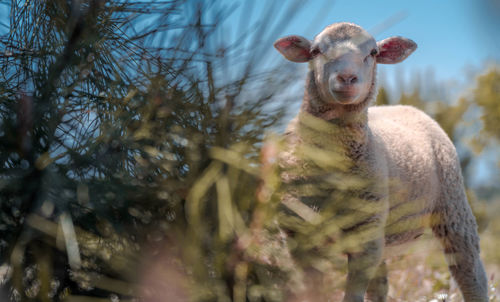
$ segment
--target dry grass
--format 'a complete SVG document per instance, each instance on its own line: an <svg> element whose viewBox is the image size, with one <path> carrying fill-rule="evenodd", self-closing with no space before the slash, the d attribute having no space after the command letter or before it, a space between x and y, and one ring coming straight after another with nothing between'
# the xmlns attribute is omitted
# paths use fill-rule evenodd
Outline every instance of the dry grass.
<svg viewBox="0 0 500 302"><path fill-rule="evenodd" d="M389 273L389 285L388 302L459 302L463 301L459 288L450 274L439 244L429 233L423 239L413 244L386 249ZM306 290L295 296L286 299L287 302L310 301L341 301L343 297L343 284L345 280L345 271L324 267L327 271L322 273L306 271L304 278ZM487 230L482 236L483 258L489 281L489 293L490 301L500 301L500 291L498 287L500 283L500 265L487 255L495 251L489 249L495 246L491 244L494 240L499 241L491 231Z"/></svg>
<svg viewBox="0 0 500 302"><path fill-rule="evenodd" d="M389 302L417 301L450 302L458 302L463 300L457 285L451 277L446 264L438 242L432 239L430 235L428 237L410 247L406 255L392 257L388 260L389 276ZM500 253L497 248L500 238L493 232L496 225L500 223L495 223L486 230L481 236L482 256L489 281L490 301L500 301L500 290L498 289L500 272L500 266L496 259L500 257ZM390 249L387 254L398 254L400 251Z"/></svg>

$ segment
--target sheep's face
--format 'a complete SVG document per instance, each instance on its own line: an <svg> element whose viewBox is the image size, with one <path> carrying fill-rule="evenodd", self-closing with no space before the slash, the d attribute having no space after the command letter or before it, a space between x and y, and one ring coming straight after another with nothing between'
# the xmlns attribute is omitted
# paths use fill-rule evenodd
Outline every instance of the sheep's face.
<svg viewBox="0 0 500 302"><path fill-rule="evenodd" d="M274 45L286 58L294 62L309 62L310 69L313 71L318 92L322 100L327 103L354 104L362 102L369 96L374 82L376 63L391 64L401 62L416 49L416 45L413 41L400 37L392 37L378 42L362 28L354 24L348 23L336 23L327 27L311 41L299 36L289 36L277 40Z"/></svg>
<svg viewBox="0 0 500 302"><path fill-rule="evenodd" d="M323 101L330 102L336 102L344 104L351 104L360 102L366 98L373 82L376 63L375 57L378 52L376 41L365 31L359 27L341 23L328 27L315 38L310 47L312 59L309 62L311 70L314 70L316 85Z"/></svg>

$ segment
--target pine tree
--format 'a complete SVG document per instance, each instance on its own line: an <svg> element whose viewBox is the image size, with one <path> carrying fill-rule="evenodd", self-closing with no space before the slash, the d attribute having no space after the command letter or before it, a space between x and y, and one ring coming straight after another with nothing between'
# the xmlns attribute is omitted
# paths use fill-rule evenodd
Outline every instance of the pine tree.
<svg viewBox="0 0 500 302"><path fill-rule="evenodd" d="M0 37L0 188L0 264L13 272L1 282L6 289L12 288L11 297L14 301L39 300L62 300L71 296L128 298L174 292L194 300L213 301L245 294L245 286L258 286L263 296L277 290L266 274L256 275L255 270L276 271L261 265L249 266L256 258L242 258L242 250L233 248L238 239L248 234L257 209L272 214L273 202L259 207L255 195L261 180L258 170L260 147L266 130L276 124L284 114L280 102L272 97L287 87L291 77L280 77L284 67L257 68L256 62L272 49L272 40L245 52L244 44L227 42L222 23L233 10L234 6L222 6L214 1L54 1L35 0L10 2L10 29ZM262 40L265 32L278 32L268 17L235 40ZM157 286L155 272L166 276L167 281ZM294 10L276 22L281 27ZM297 8L304 4L295 1L290 7ZM252 9L252 4L245 4L245 12ZM274 108L265 108L272 99ZM270 218L260 219L264 226Z"/></svg>

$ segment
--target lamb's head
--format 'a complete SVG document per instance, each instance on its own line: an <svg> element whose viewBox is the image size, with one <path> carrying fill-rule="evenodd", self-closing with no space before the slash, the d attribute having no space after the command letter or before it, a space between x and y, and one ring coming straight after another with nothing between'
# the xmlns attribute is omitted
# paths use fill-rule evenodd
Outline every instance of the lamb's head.
<svg viewBox="0 0 500 302"><path fill-rule="evenodd" d="M301 36L288 36L277 40L274 45L279 52L287 59L294 62L309 62L309 68L314 74L314 79L319 96L324 103L335 103L344 105L361 103L371 96L374 90L376 63L389 64L401 62L413 52L417 46L415 42L402 37L391 37L378 42L366 31L357 25L350 23L336 23L327 27L311 41Z"/></svg>

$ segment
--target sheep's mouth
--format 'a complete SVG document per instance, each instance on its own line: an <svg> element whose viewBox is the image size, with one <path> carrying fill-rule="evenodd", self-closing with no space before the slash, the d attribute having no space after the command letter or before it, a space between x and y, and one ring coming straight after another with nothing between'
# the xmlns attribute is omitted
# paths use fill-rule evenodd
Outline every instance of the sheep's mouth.
<svg viewBox="0 0 500 302"><path fill-rule="evenodd" d="M332 91L332 93L336 100L337 100L341 103L350 103L356 100L358 94L356 90L336 90Z"/></svg>

